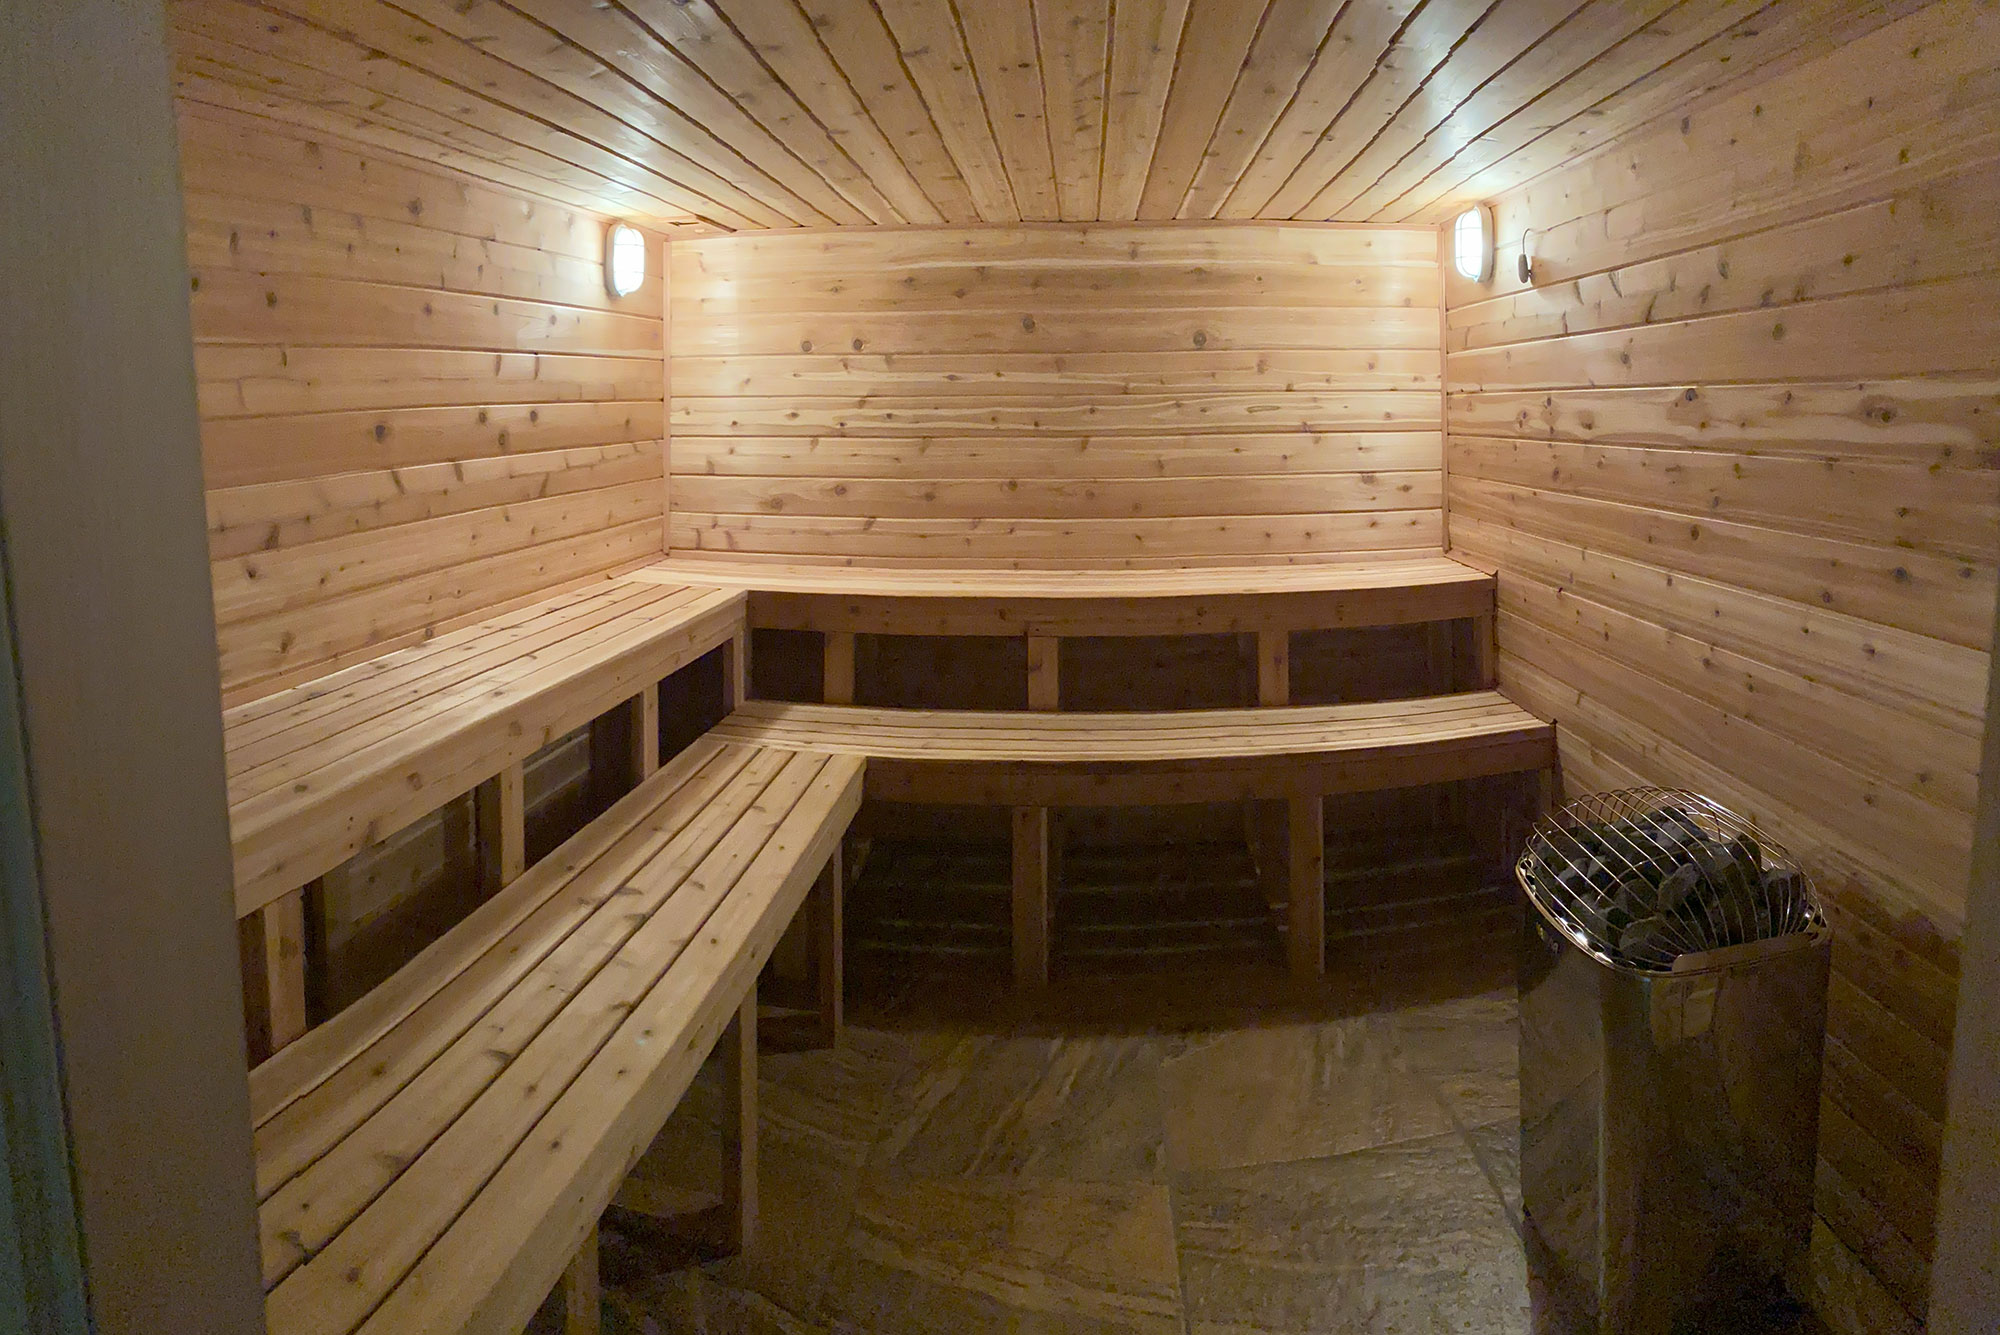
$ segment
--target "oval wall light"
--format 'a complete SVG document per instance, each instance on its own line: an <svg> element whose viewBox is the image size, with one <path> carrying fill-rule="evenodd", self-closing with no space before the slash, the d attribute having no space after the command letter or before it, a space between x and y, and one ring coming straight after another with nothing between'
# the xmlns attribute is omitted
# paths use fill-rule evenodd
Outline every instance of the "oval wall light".
<svg viewBox="0 0 2000 1335"><path fill-rule="evenodd" d="M644 237L636 228L620 223L612 226L607 235L605 265L607 287L612 295L622 297L636 291L645 282L646 248Z"/></svg>
<svg viewBox="0 0 2000 1335"><path fill-rule="evenodd" d="M1482 204L1466 210L1458 216L1453 225L1452 248L1455 269L1463 278L1484 283L1491 277L1494 257L1494 236L1492 211Z"/></svg>

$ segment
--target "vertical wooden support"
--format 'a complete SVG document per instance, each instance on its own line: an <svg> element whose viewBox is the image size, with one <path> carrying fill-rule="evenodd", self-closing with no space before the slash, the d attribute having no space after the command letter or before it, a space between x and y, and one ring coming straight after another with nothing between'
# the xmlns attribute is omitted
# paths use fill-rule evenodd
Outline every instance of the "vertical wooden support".
<svg viewBox="0 0 2000 1335"><path fill-rule="evenodd" d="M854 632L829 631L823 633L824 643L823 697L824 703L845 705L854 703L856 645Z"/></svg>
<svg viewBox="0 0 2000 1335"><path fill-rule="evenodd" d="M1288 912L1287 957L1294 977L1317 977L1324 972L1324 800L1318 793L1289 797L1287 826Z"/></svg>
<svg viewBox="0 0 2000 1335"><path fill-rule="evenodd" d="M844 1018L843 905L843 851L838 843L818 880L812 902L818 949L817 981L820 1039L825 1047L837 1046Z"/></svg>
<svg viewBox="0 0 2000 1335"><path fill-rule="evenodd" d="M659 687L657 682L650 685L633 700L630 739L631 754L630 771L635 783L643 781L658 770L660 751L660 704Z"/></svg>
<svg viewBox="0 0 2000 1335"><path fill-rule="evenodd" d="M748 1251L755 1239L757 1205L757 990L754 982L722 1037L720 1047L725 1067L727 1097L722 1126L723 1209L725 1246L736 1252Z"/></svg>
<svg viewBox="0 0 2000 1335"><path fill-rule="evenodd" d="M723 647L723 705L725 713L732 712L748 698L749 679L750 638L748 627L743 627Z"/></svg>
<svg viewBox="0 0 2000 1335"><path fill-rule="evenodd" d="M1495 615L1487 611L1472 618L1472 648L1474 671L1474 688L1484 690L1493 689L1497 682L1496 658L1497 654Z"/></svg>
<svg viewBox="0 0 2000 1335"><path fill-rule="evenodd" d="M1053 636L1028 635L1026 639L1028 708L1039 711L1056 711L1060 709L1060 639Z"/></svg>
<svg viewBox="0 0 2000 1335"><path fill-rule="evenodd" d="M1015 983L1022 989L1041 989L1049 980L1050 875L1049 848L1049 809L1044 807L1017 807L1012 812L1012 928Z"/></svg>
<svg viewBox="0 0 2000 1335"><path fill-rule="evenodd" d="M594 1222L587 1235L565 1271L560 1282L564 1305L564 1335L599 1335L601 1328L601 1294L599 1270L599 1230Z"/></svg>
<svg viewBox="0 0 2000 1335"><path fill-rule="evenodd" d="M1290 699L1289 668L1289 630L1260 629L1257 633L1258 701L1260 706L1278 706L1288 704Z"/></svg>
<svg viewBox="0 0 2000 1335"><path fill-rule="evenodd" d="M477 831L485 892L490 895L519 877L525 869L524 788L524 766L516 761L478 787L475 798Z"/></svg>
<svg viewBox="0 0 2000 1335"><path fill-rule="evenodd" d="M299 889L238 920L239 956L243 978L247 1051L252 1065L258 1064L305 1033L308 1026L306 967L306 893Z"/></svg>

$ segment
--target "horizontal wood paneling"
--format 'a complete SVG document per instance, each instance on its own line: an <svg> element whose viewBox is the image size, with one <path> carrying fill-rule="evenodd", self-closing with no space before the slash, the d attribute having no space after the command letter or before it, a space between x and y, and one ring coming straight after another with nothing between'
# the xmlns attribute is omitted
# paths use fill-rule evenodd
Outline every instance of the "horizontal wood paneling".
<svg viewBox="0 0 2000 1335"><path fill-rule="evenodd" d="M276 123L185 102L181 112L191 290L224 694L237 700L388 649L547 589L642 560L662 547L664 382L661 276L622 300L609 297L602 278L605 217Z"/></svg>
<svg viewBox="0 0 2000 1335"><path fill-rule="evenodd" d="M760 234L677 242L672 248L672 546L709 553L861 562L1041 566L1340 559L1430 549L1442 543L1438 282L1434 236L1421 230L1225 225L1160 227L945 228L869 233Z"/></svg>
<svg viewBox="0 0 2000 1335"><path fill-rule="evenodd" d="M1900 1330L1923 1316L1960 924L1963 915L2000 537L2000 336L1991 315L2000 294L1994 206L2000 173L2000 19L1989 4L1940 0L1852 43L1829 45L1766 80L1704 101L1500 196L1495 205L1504 254L1490 286L1447 276L1447 506L1453 553L1498 572L1501 687L1558 724L1571 791L1644 782L1697 787L1746 811L1805 858L1827 895L1837 934L1817 1196L1825 1239L1815 1243L1821 1311L1842 1330ZM1530 229L1536 280L1518 283L1512 260Z"/></svg>

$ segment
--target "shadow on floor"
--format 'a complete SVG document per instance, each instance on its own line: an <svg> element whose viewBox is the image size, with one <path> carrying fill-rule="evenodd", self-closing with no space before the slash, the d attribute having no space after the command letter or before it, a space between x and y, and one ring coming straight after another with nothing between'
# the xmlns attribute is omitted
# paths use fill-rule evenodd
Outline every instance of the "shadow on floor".
<svg viewBox="0 0 2000 1335"><path fill-rule="evenodd" d="M1071 958L1043 998L1012 997L995 952L856 951L849 1029L838 1050L766 1055L760 1067L760 1236L747 1255L715 1258L643 1216L612 1213L603 1232L606 1330L651 1335L780 1335L1026 1332L1030 1335L1261 1335L1295 1332L1527 1335L1531 1317L1519 1227L1513 901L1506 892L1438 877L1404 895L1409 913L1332 917L1329 978L1305 987L1284 976L1271 941L1241 929L1241 869L1212 861L1179 878L1118 873L1177 906L1168 949ZM719 1072L706 1070L638 1172L678 1184L718 1181ZM858 935L882 940L951 869L933 862L925 875L856 892ZM973 866L941 900L962 915L981 873ZM1804 1333L1805 1325L1747 1320L1742 1330ZM1207 901L1190 883L1221 887Z"/></svg>

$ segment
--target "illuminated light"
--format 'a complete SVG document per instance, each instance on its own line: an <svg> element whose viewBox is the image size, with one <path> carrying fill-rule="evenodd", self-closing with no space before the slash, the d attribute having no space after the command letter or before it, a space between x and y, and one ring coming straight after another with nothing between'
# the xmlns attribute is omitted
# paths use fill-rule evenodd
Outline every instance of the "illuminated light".
<svg viewBox="0 0 2000 1335"><path fill-rule="evenodd" d="M1475 206L1460 214L1453 224L1453 252L1455 268L1463 278L1484 283L1491 277L1494 255L1494 243L1491 211L1484 206Z"/></svg>
<svg viewBox="0 0 2000 1335"><path fill-rule="evenodd" d="M637 229L621 223L613 226L608 233L605 262L607 287L614 296L623 297L637 291L644 282L646 266L646 247L644 237Z"/></svg>

